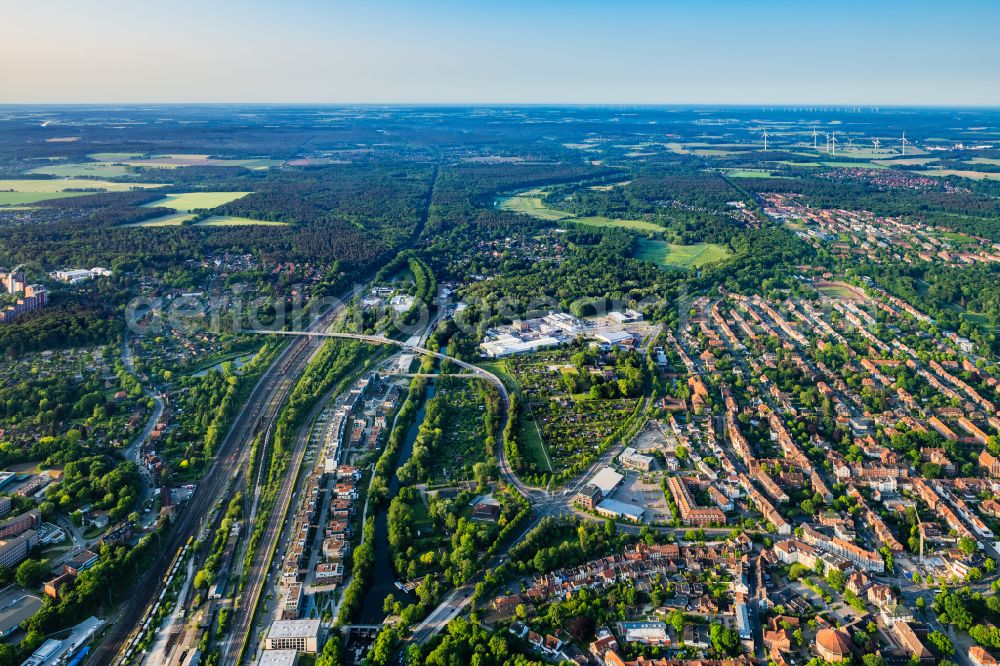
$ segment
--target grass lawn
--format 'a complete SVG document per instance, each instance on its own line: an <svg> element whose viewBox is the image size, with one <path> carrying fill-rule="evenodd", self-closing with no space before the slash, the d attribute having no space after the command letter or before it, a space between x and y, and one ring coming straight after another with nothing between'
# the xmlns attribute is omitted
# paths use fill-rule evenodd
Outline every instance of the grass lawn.
<svg viewBox="0 0 1000 666"><path fill-rule="evenodd" d="M210 210L245 196L250 192L188 192L190 193L167 194L164 198L145 204L145 207L158 207L171 208L181 212L189 212L200 209Z"/></svg>
<svg viewBox="0 0 1000 666"><path fill-rule="evenodd" d="M508 372L501 362L483 362L477 364L482 368L495 375L502 381L509 391L521 399L521 387L511 374Z"/></svg>
<svg viewBox="0 0 1000 666"><path fill-rule="evenodd" d="M849 288L842 285L833 284L829 284L817 287L817 291L831 298L843 300L859 300L860 296Z"/></svg>
<svg viewBox="0 0 1000 666"><path fill-rule="evenodd" d="M977 240L964 234L953 232L944 232L940 235L953 243L960 244L979 244Z"/></svg>
<svg viewBox="0 0 1000 666"><path fill-rule="evenodd" d="M725 246L709 243L703 243L691 245L679 245L657 240L640 239L634 258L669 268L691 269L700 267L710 263L726 259L731 254Z"/></svg>
<svg viewBox="0 0 1000 666"><path fill-rule="evenodd" d="M519 420L519 437L524 457L529 463L533 463L537 469L552 471L545 453L545 446L540 433L540 428L537 422L525 408Z"/></svg>
<svg viewBox="0 0 1000 666"><path fill-rule="evenodd" d="M993 330L1000 331L1000 326L991 327L988 319L985 314L964 310L962 313L962 317L973 323L988 330L992 328Z"/></svg>
<svg viewBox="0 0 1000 666"><path fill-rule="evenodd" d="M33 173L40 173L69 176L80 175L91 175L107 177L113 177L130 172L129 167L170 169L193 166L210 166L241 167L253 170L258 170L280 165L282 161L262 158L238 159L218 159L206 154L180 154L146 155L138 153L116 152L106 152L87 155L94 162L61 165L57 168L50 166L42 167L32 170Z"/></svg>

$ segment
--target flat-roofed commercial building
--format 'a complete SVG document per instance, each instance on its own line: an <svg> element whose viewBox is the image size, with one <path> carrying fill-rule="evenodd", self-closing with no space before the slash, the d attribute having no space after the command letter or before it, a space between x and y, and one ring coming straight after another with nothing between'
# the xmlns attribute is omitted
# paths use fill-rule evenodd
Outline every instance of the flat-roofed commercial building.
<svg viewBox="0 0 1000 666"><path fill-rule="evenodd" d="M35 508L14 517L8 519L0 523L0 538L14 537L30 529L33 529L41 523L42 519L40 510Z"/></svg>
<svg viewBox="0 0 1000 666"><path fill-rule="evenodd" d="M265 640L265 650L293 650L297 652L315 653L319 650L320 627L320 619L300 619L298 620L284 620L274 621L271 625Z"/></svg>
<svg viewBox="0 0 1000 666"><path fill-rule="evenodd" d="M255 666L295 666L298 654L295 650L263 650Z"/></svg>
<svg viewBox="0 0 1000 666"><path fill-rule="evenodd" d="M642 521L646 511L641 507L612 499L605 499L597 505L596 510L598 514L614 519L623 519L638 523Z"/></svg>
<svg viewBox="0 0 1000 666"><path fill-rule="evenodd" d="M624 480L623 476L610 467L605 467L594 476L590 483L600 489L603 498L607 498L613 494Z"/></svg>
<svg viewBox="0 0 1000 666"><path fill-rule="evenodd" d="M4 638L17 631L21 623L31 617L41 608L43 603L40 598L15 585L11 585L0 591L0 638Z"/></svg>
<svg viewBox="0 0 1000 666"><path fill-rule="evenodd" d="M13 538L7 539L0 539L0 566L13 567L25 559L32 548L39 543L38 531L30 529Z"/></svg>
<svg viewBox="0 0 1000 666"><path fill-rule="evenodd" d="M642 621L638 622L619 622L619 629L626 642L637 642L652 645L661 645L671 643L667 634L667 628L666 623L658 621Z"/></svg>

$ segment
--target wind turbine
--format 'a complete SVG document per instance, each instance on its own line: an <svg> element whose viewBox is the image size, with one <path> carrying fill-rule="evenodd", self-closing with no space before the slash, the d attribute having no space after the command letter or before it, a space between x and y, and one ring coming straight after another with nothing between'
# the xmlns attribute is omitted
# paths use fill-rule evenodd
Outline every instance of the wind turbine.
<svg viewBox="0 0 1000 666"><path fill-rule="evenodd" d="M905 156L905 149L906 145L910 142L906 139L905 134L905 129L902 134L902 137L900 141L901 145L902 155Z"/></svg>
<svg viewBox="0 0 1000 666"><path fill-rule="evenodd" d="M831 143L832 148L832 152L831 154L835 155L836 153L836 146L837 142L835 130L832 134Z"/></svg>
<svg viewBox="0 0 1000 666"><path fill-rule="evenodd" d="M767 140L769 135L768 134L766 128L764 128L762 133L763 139L763 149L765 153L767 150Z"/></svg>
<svg viewBox="0 0 1000 666"><path fill-rule="evenodd" d="M850 150L854 150L853 137L849 137L848 142L848 147Z"/></svg>
<svg viewBox="0 0 1000 666"><path fill-rule="evenodd" d="M817 147L817 132L815 128L813 128L812 133L812 135L814 143L814 149L818 148Z"/></svg>
<svg viewBox="0 0 1000 666"><path fill-rule="evenodd" d="M873 139L873 144L876 151L879 151L880 141L877 137Z"/></svg>
<svg viewBox="0 0 1000 666"><path fill-rule="evenodd" d="M825 152L829 153L830 151L830 135L829 133L825 133L826 145L826 150Z"/></svg>

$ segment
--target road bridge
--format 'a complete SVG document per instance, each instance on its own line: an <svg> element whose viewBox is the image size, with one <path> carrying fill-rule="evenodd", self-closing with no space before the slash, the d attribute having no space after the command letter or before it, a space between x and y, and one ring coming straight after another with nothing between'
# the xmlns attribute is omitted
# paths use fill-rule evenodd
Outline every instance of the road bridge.
<svg viewBox="0 0 1000 666"><path fill-rule="evenodd" d="M507 388L499 377L483 368L440 352L379 335L337 332L262 330L244 330L245 333L285 336L350 339L378 345L392 345L411 353L433 357L440 360L446 360L467 371L464 375L477 377L487 380L497 388L501 396L502 412L499 426L501 434L505 429L506 422L509 415L510 397ZM497 457L500 471L505 481L532 503L542 502L550 495L543 489L527 485L514 472L507 459L503 444L501 441L497 447ZM456 376L463 375L440 375L436 374L429 377Z"/></svg>

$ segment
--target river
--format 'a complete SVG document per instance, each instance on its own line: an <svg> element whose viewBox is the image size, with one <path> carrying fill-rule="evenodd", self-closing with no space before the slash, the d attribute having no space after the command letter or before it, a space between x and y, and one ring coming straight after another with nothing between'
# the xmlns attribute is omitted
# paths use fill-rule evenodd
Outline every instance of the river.
<svg viewBox="0 0 1000 666"><path fill-rule="evenodd" d="M404 593L395 586L396 577L392 566L388 540L387 509L377 512L374 518L375 532L374 565L371 582L364 599L357 623L364 624L381 624L386 615L383 610L384 598L391 593L399 600L404 602L413 600L413 595ZM397 463L397 469L407 461L412 453L413 447L419 428L423 421L427 402L435 395L435 385L428 383L424 400L417 412L413 423L407 431L405 441ZM400 484L395 469L389 481L389 499L395 498L399 490Z"/></svg>

